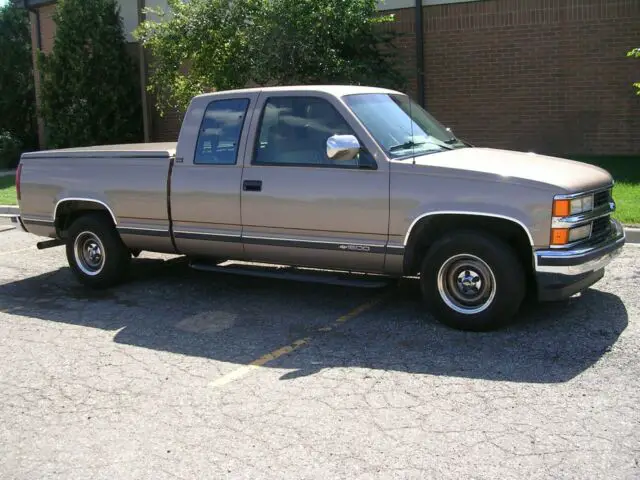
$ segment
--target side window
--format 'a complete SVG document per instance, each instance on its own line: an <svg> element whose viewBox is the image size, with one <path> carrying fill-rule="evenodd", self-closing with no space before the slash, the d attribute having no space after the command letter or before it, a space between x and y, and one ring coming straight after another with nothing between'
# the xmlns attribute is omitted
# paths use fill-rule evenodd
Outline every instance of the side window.
<svg viewBox="0 0 640 480"><path fill-rule="evenodd" d="M259 133L253 164L312 166L348 166L357 167L359 163L358 156L350 162L335 162L326 156L326 141L330 136L338 134L355 134L337 110L324 99L312 97L271 97L266 102L262 114Z"/></svg>
<svg viewBox="0 0 640 480"><path fill-rule="evenodd" d="M227 99L214 101L207 106L199 132L194 159L194 164L235 165L237 158L237 153L240 137L249 103L249 99Z"/></svg>

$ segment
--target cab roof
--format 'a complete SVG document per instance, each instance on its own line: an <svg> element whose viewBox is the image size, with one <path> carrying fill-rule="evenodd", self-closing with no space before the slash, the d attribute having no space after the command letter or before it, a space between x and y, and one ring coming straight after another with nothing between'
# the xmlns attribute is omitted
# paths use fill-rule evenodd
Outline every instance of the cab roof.
<svg viewBox="0 0 640 480"><path fill-rule="evenodd" d="M403 92L383 88L375 87L352 85L295 85L291 86L259 87L241 89L225 90L209 93L199 95L193 98L214 97L219 94L246 93L277 92L323 92L338 97L355 94L372 94L376 93L397 94L403 94Z"/></svg>

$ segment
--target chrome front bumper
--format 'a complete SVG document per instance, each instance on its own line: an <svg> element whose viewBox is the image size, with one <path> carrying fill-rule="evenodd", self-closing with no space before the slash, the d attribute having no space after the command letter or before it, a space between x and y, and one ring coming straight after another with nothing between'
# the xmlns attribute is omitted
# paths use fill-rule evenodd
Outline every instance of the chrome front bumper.
<svg viewBox="0 0 640 480"><path fill-rule="evenodd" d="M620 253L625 241L625 234L622 226L618 221L611 219L612 227L611 232L606 238L595 244L577 247L567 250L555 250L547 249L535 251L535 264L537 273L557 274L571 276L576 276L602 269L607 265Z"/></svg>

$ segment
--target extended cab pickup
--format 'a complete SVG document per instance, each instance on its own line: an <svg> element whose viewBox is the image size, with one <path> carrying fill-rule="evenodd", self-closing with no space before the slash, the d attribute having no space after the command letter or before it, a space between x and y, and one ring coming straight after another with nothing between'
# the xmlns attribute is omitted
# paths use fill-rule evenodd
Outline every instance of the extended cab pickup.
<svg viewBox="0 0 640 480"><path fill-rule="evenodd" d="M626 241L622 226L610 216L616 207L611 195L613 179L605 170L582 163L529 153L473 147L457 138L405 94L390 90L352 86L310 86L248 89L195 96L186 113L177 143L102 146L24 153L18 169L19 226L36 235L51 238L40 246L66 245L68 263L79 280L90 287L111 287L124 278L132 256L144 250L187 256L195 268L212 269L223 261L234 260L338 271L371 273L391 277L418 276L426 305L442 322L459 329L486 330L500 326L517 312L527 292L542 300L561 299L580 292L603 277L604 268Z"/></svg>

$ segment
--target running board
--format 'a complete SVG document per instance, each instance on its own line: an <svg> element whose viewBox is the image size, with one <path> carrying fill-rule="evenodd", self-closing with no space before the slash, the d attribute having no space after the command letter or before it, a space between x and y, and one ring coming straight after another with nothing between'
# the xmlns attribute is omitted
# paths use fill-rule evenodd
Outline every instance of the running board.
<svg viewBox="0 0 640 480"><path fill-rule="evenodd" d="M269 266L263 265L248 265L233 263L226 266L199 262L190 262L189 266L195 270L201 271L232 274L265 278L270 278L310 283L317 283L349 287L377 289L387 287L393 279L376 275L352 274L340 272L303 269L292 267Z"/></svg>

